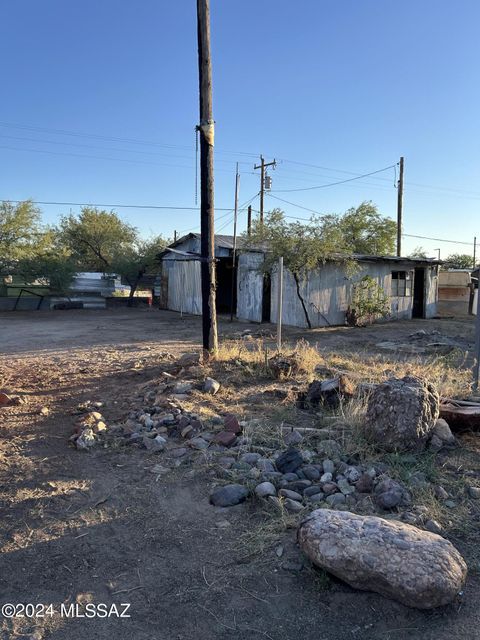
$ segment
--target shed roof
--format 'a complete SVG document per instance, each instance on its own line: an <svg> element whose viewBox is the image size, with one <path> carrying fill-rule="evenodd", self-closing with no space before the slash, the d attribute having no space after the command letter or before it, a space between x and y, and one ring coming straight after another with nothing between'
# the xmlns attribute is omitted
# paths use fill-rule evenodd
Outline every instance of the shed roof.
<svg viewBox="0 0 480 640"><path fill-rule="evenodd" d="M366 262L376 262L407 263L413 265L439 265L443 262L435 258L413 258L384 255L352 254L350 257L357 261ZM157 256L161 260L167 253L171 252L183 255L183 256L193 258L198 257L197 253L178 250L176 247L178 247L191 238L201 239L201 233L189 233L172 243L163 251ZM230 235L215 234L215 247L233 250L234 242L234 237ZM245 239L241 236L236 239L237 249L241 249L245 244ZM258 251L265 252L269 250L264 247L260 247L257 249L247 249L250 251ZM339 253L338 256L331 256L331 260L339 259L344 259L345 255Z"/></svg>

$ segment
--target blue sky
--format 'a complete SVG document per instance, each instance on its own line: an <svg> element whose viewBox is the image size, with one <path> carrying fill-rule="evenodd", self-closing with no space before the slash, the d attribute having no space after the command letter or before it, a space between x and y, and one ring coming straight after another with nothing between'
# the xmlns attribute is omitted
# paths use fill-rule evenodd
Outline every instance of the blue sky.
<svg viewBox="0 0 480 640"><path fill-rule="evenodd" d="M478 31L480 4L475 0L405 0L401 3L388 0L211 0L216 140L216 204L219 209L233 208L235 162L240 162L242 204L258 192L259 180L252 170L258 154L280 161L273 175L273 195L321 213L341 212L366 200L374 200L383 214L395 217L394 169L342 185L307 191L285 191L326 184L391 166L405 155L405 233L472 242L474 234L480 238L479 133L478 107L480 100ZM195 207L195 154L194 127L198 120L198 92L195 0L144 0L135 3L122 0L86 0L76 3L59 0L19 0L1 5L0 65L3 89L0 110L0 198ZM146 234L196 230L199 214L194 211L122 209L118 213ZM443 257L452 252L471 252L471 247L405 237L405 253L422 244L432 256L440 246ZM289 216L310 217L306 210L267 197L267 207L281 205ZM76 206L46 205L42 209L49 223ZM230 233L232 215L218 210L217 230ZM240 230L245 228L246 215L241 213Z"/></svg>

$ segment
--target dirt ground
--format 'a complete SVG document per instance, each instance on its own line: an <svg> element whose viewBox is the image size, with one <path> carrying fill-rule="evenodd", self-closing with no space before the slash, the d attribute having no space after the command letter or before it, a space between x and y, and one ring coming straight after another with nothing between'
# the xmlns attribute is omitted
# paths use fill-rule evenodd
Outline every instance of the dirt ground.
<svg viewBox="0 0 480 640"><path fill-rule="evenodd" d="M115 311L74 311L0 314L0 386L24 397L28 403L0 410L0 544L0 603L52 603L57 611L63 603L130 603L129 618L69 618L52 616L0 620L0 637L65 640L110 639L159 640L222 639L403 640L408 638L466 640L480 638L479 580L472 570L464 596L452 606L428 612L417 611L370 593L357 592L334 580L327 587L321 574L303 562L294 542L294 532L284 541L285 553L280 559L272 548L261 554L250 553L239 540L255 517L255 506L249 503L225 509L211 507L207 499L212 479L207 469L180 468L163 477L150 473L155 456L135 449L78 451L68 446L76 405L87 400L103 402L102 413L111 421L124 416L132 387L159 374L164 351L176 355L198 349L201 336L200 319L147 309ZM405 339L416 329L436 329L462 342L467 350L473 343L473 321L431 320L379 325L367 329L335 328L308 332L286 330L286 339L294 341L304 336L324 350L375 350L377 342ZM273 327L221 322L221 335L234 335L248 327L255 333L273 331ZM48 417L38 414L43 406L50 408Z"/></svg>

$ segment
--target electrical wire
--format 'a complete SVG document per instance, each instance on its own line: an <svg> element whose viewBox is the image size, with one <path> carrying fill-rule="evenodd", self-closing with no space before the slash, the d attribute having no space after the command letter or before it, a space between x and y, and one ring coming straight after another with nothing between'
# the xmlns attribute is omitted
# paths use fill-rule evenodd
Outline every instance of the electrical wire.
<svg viewBox="0 0 480 640"><path fill-rule="evenodd" d="M73 206L81 206L102 207L115 209L118 208L145 209L159 210L200 211L200 207L172 206L125 204L110 204L90 202L72 202L50 201L36 201L28 199L21 200L4 199L1 201L16 204L20 204L28 200L33 204L40 205ZM230 212L234 209L228 208L216 208L215 211L223 211Z"/></svg>
<svg viewBox="0 0 480 640"><path fill-rule="evenodd" d="M380 173L390 169L395 168L395 165L390 165L390 166L371 172L347 179L326 184L309 187L292 189L275 190L275 193L279 193L294 192L316 190L329 187L347 183Z"/></svg>

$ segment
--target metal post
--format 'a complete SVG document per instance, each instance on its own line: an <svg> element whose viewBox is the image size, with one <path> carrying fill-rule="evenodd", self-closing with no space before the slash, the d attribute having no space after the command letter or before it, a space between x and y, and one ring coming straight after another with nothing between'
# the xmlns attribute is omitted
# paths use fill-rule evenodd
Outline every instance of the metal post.
<svg viewBox="0 0 480 640"><path fill-rule="evenodd" d="M282 326L283 304L283 257L280 257L278 264L278 280L277 287L278 285L277 316L277 350L281 353L282 343Z"/></svg>
<svg viewBox="0 0 480 640"><path fill-rule="evenodd" d="M480 360L480 277L477 286L477 304L476 327L475 357L475 364L473 370L473 387L474 391L478 391L479 387Z"/></svg>
<svg viewBox="0 0 480 640"><path fill-rule="evenodd" d="M230 321L233 322L234 314L234 296L236 280L235 276L236 272L236 253L237 231L238 203L239 191L240 175L238 171L238 162L236 168L235 191L234 218L233 250L232 253L232 267L231 290L231 312Z"/></svg>
<svg viewBox="0 0 480 640"><path fill-rule="evenodd" d="M477 238L475 237L474 236L473 254L473 269L477 268L476 267L476 249L477 241L476 243Z"/></svg>
<svg viewBox="0 0 480 640"><path fill-rule="evenodd" d="M250 204L248 207L247 227L247 233L249 237L251 234L252 213L252 208Z"/></svg>

